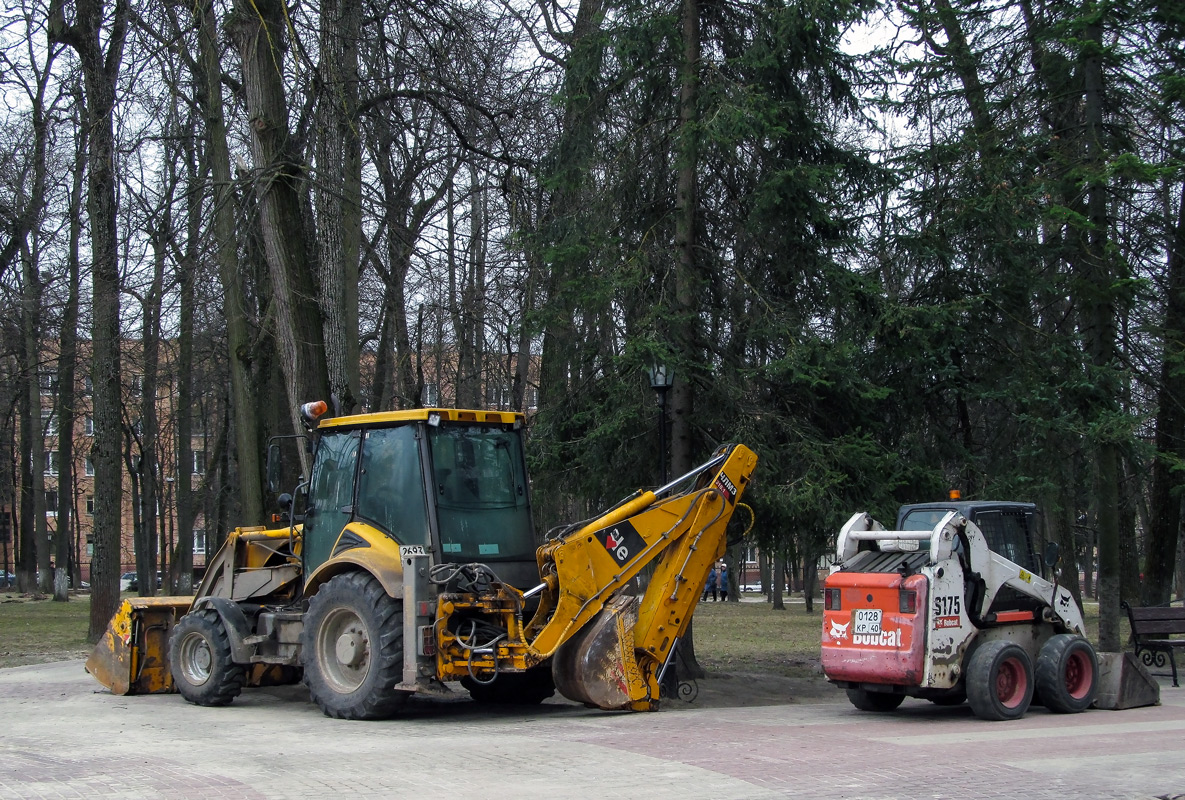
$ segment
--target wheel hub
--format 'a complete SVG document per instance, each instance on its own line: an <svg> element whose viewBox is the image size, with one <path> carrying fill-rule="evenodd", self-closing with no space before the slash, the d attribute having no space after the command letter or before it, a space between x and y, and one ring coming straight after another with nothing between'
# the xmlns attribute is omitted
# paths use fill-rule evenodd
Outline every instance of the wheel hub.
<svg viewBox="0 0 1185 800"><path fill-rule="evenodd" d="M358 666L365 656L366 644L364 637L358 631L347 631L336 640L336 655L339 662L345 666L353 668Z"/></svg>

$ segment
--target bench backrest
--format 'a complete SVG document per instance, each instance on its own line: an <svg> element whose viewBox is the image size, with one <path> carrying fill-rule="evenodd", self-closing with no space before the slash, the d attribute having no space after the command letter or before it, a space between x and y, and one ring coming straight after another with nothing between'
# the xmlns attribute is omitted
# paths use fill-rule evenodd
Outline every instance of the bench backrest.
<svg viewBox="0 0 1185 800"><path fill-rule="evenodd" d="M1128 611L1133 633L1138 636L1178 634L1185 634L1185 608L1167 607L1148 607L1146 608L1129 608Z"/></svg>

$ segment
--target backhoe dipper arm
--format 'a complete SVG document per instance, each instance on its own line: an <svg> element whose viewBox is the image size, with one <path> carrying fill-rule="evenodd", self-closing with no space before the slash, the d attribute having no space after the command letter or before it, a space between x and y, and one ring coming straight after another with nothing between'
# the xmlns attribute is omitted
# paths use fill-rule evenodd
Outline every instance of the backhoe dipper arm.
<svg viewBox="0 0 1185 800"><path fill-rule="evenodd" d="M713 562L725 552L725 528L756 466L757 457L750 449L740 444L721 446L710 461L655 492L645 492L577 530L540 548L537 559L546 582L538 616L527 628L529 634L539 631L530 641L533 658L543 660L584 627L619 589L627 584L648 564L657 562L638 609L637 622L632 631L633 647L639 659L662 664L675 640L683 634ZM692 488L663 497L674 488L693 480ZM548 619L542 617L554 608Z"/></svg>

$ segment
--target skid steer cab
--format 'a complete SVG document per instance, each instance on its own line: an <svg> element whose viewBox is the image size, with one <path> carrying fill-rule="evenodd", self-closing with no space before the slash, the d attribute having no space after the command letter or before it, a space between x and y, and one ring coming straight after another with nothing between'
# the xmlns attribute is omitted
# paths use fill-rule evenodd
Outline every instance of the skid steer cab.
<svg viewBox="0 0 1185 800"><path fill-rule="evenodd" d="M701 466L655 491L639 491L593 519L556 528L537 546L523 451L523 416L511 413L439 408L327 418L323 402L303 406L313 458L308 481L281 499L289 524L278 529L239 528L229 534L193 598L135 599L124 604L86 667L116 694L177 691L193 704L227 705L246 687L302 680L323 712L336 718L373 719L393 715L413 694L455 696L444 683L457 682L481 702L538 703L555 693L603 709L645 710L658 708L660 680L674 657L712 563L724 553L727 526L758 460L744 445L723 445ZM279 475L277 442L269 447L269 485ZM639 574L648 565L650 578L639 590Z"/></svg>
<svg viewBox="0 0 1185 800"><path fill-rule="evenodd" d="M1098 664L1094 649L1086 638L1081 611L1069 591L1042 577L1057 562L1056 545L1048 545L1043 557L1038 559L1033 534L1038 509L1029 503L956 502L902 506L895 530L887 530L865 513L854 514L838 535L833 569L825 583L821 659L826 678L846 690L849 699L859 710L884 712L896 709L908 695L946 706L968 702L976 716L993 721L1023 717L1036 695L1049 710L1062 713L1081 712L1091 705L1097 692Z"/></svg>

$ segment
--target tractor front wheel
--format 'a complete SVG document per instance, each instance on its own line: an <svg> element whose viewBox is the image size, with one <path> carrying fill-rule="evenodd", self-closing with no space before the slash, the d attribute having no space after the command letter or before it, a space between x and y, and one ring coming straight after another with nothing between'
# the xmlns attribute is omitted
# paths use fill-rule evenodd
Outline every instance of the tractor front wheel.
<svg viewBox="0 0 1185 800"><path fill-rule="evenodd" d="M402 681L403 653L402 604L387 594L377 579L365 572L354 572L332 577L310 600L301 639L304 680L313 699L327 716L342 719L379 719L391 716L406 702L409 693L393 688Z"/></svg>
<svg viewBox="0 0 1185 800"><path fill-rule="evenodd" d="M983 644L973 652L969 660L966 685L968 701L975 715L985 720L1004 720L1020 718L1027 712L1032 699L1034 688L1032 661L1027 652L1016 644L1001 639Z"/></svg>
<svg viewBox="0 0 1185 800"><path fill-rule="evenodd" d="M1058 713L1076 713L1086 710L1093 703L1097 690L1098 667L1096 654L1091 644L1081 637L1070 634L1060 634L1052 637L1043 645L1038 655L1036 666L1037 686L1044 703L1049 710Z"/></svg>
<svg viewBox="0 0 1185 800"><path fill-rule="evenodd" d="M898 708L906 697L902 694L870 691L862 689L847 689L846 692L849 700L855 708L863 711L876 712L890 712Z"/></svg>
<svg viewBox="0 0 1185 800"><path fill-rule="evenodd" d="M241 692L246 680L246 667L232 661L230 642L223 622L217 611L208 606L187 613L174 627L169 637L169 664L175 687L186 700L199 706L222 706L230 704Z"/></svg>

